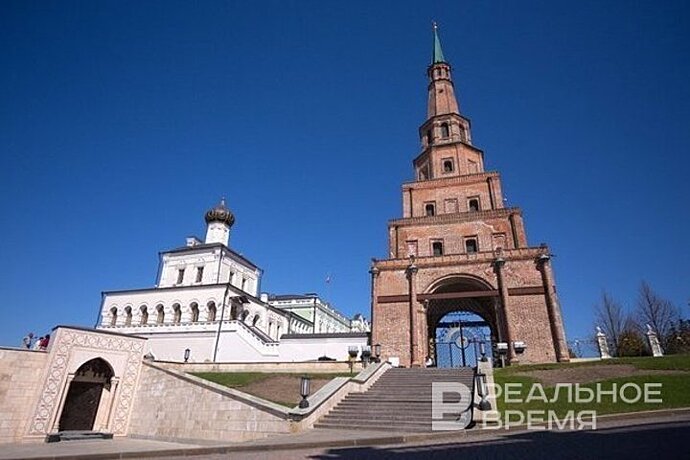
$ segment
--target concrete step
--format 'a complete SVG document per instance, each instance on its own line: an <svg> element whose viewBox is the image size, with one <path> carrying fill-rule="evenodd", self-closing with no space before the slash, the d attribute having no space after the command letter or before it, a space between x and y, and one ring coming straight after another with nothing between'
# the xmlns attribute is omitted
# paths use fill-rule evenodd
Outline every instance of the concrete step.
<svg viewBox="0 0 690 460"><path fill-rule="evenodd" d="M57 433L48 434L45 440L48 443L66 441L95 440L100 439L113 439L113 433L108 433L89 431L62 431Z"/></svg>
<svg viewBox="0 0 690 460"><path fill-rule="evenodd" d="M380 431L403 432L431 432L431 424L409 425L404 426L404 427L382 423L370 423L322 423L320 422L315 425L315 428L347 430L359 430Z"/></svg>

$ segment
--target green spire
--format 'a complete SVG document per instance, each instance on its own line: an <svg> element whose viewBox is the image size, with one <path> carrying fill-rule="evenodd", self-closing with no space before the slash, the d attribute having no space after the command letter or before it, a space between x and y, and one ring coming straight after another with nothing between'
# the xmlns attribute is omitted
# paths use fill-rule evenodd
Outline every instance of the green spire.
<svg viewBox="0 0 690 460"><path fill-rule="evenodd" d="M434 40L433 55L432 60L432 64L442 63L446 63L442 50L440 40L438 34L438 27L436 23L437 22L433 22Z"/></svg>

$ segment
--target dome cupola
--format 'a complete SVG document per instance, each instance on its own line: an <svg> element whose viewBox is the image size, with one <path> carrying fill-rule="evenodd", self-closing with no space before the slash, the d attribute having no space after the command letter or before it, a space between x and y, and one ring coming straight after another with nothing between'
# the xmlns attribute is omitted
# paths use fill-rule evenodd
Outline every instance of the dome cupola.
<svg viewBox="0 0 690 460"><path fill-rule="evenodd" d="M222 198L219 204L214 207L206 212L205 217L206 224L210 224L216 222L222 223L230 227L234 224L235 218L233 214L226 205L224 197Z"/></svg>

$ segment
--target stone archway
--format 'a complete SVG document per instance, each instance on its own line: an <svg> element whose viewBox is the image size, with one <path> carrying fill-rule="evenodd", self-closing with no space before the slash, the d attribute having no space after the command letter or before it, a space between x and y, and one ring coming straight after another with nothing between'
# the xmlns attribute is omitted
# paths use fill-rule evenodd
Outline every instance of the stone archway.
<svg viewBox="0 0 690 460"><path fill-rule="evenodd" d="M426 315L426 344L427 355L433 357L438 364L438 355L436 347L439 327L450 327L447 319L454 314L465 314L475 316L463 323L462 319L455 317L454 321L461 323L452 325L460 328L461 335L463 327L470 327L478 329L484 328L489 333L483 332L482 335L487 335L485 346L490 349L491 345L502 340L503 335L500 303L497 290L488 282L475 276L463 274L457 274L444 277L433 282L420 297L424 303ZM467 365L463 352L462 364Z"/></svg>
<svg viewBox="0 0 690 460"><path fill-rule="evenodd" d="M81 365L75 373L69 384L58 426L58 431L93 431L97 418L102 409L109 401L103 401L104 389L111 398L111 384L114 374L112 367L104 360L100 358L94 358Z"/></svg>

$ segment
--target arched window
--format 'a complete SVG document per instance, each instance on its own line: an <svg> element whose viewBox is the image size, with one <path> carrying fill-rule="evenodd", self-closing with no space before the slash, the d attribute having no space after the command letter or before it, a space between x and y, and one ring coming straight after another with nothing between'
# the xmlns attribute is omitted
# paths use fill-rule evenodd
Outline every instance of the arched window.
<svg viewBox="0 0 690 460"><path fill-rule="evenodd" d="M173 319L173 323L178 325L181 321L181 308L179 304L174 304L173 307L173 312L174 314Z"/></svg>
<svg viewBox="0 0 690 460"><path fill-rule="evenodd" d="M212 322L216 320L216 306L214 302L210 301L207 305L207 321Z"/></svg>
<svg viewBox="0 0 690 460"><path fill-rule="evenodd" d="M140 321L140 325L147 325L148 321L148 315L147 306L145 305L141 305L140 308L141 316Z"/></svg>
<svg viewBox="0 0 690 460"><path fill-rule="evenodd" d="M242 311L241 316L241 320L244 322L246 322L247 318L249 315L249 311L245 309L245 310Z"/></svg>
<svg viewBox="0 0 690 460"><path fill-rule="evenodd" d="M443 242L439 241L436 241L432 242L432 252L433 256L442 256L443 254Z"/></svg>
<svg viewBox="0 0 690 460"><path fill-rule="evenodd" d="M194 322L198 322L199 318L199 310L198 305L195 301L190 305L191 313L191 321Z"/></svg>
<svg viewBox="0 0 690 460"><path fill-rule="evenodd" d="M478 252L478 248L477 239L475 238L469 238L465 240L465 244L466 252L469 253L474 253Z"/></svg>
<svg viewBox="0 0 690 460"><path fill-rule="evenodd" d="M273 323L269 321L267 331L268 336L271 337L272 337L273 327Z"/></svg>
<svg viewBox="0 0 690 460"><path fill-rule="evenodd" d="M279 322L276 326L276 339L279 340L281 335L281 326Z"/></svg>
<svg viewBox="0 0 690 460"><path fill-rule="evenodd" d="M156 306L157 316L157 324L163 324L165 319L164 305L160 304Z"/></svg>
<svg viewBox="0 0 690 460"><path fill-rule="evenodd" d="M453 160L451 159L445 159L443 162L443 169L444 173L449 173L453 172L454 168Z"/></svg>
<svg viewBox="0 0 690 460"><path fill-rule="evenodd" d="M425 204L425 215L428 216L434 216L435 214L435 204L433 203L429 203Z"/></svg>
<svg viewBox="0 0 690 460"><path fill-rule="evenodd" d="M126 308L125 306L125 316L126 314L125 321L125 325L127 326L131 326L132 318L132 310L131 306L127 306Z"/></svg>
<svg viewBox="0 0 690 460"><path fill-rule="evenodd" d="M258 325L259 319L260 319L259 314L256 314L253 319L252 322L252 326L256 327Z"/></svg>
<svg viewBox="0 0 690 460"><path fill-rule="evenodd" d="M459 128L460 134L460 140L464 142L467 140L465 127L461 125Z"/></svg>
<svg viewBox="0 0 690 460"><path fill-rule="evenodd" d="M112 307L110 310L111 318L110 322L110 326L115 326L117 321L118 312L116 307Z"/></svg>
<svg viewBox="0 0 690 460"><path fill-rule="evenodd" d="M450 136L450 132L448 123L442 123L441 126L441 135L443 138L447 138Z"/></svg>
<svg viewBox="0 0 690 460"><path fill-rule="evenodd" d="M428 130L426 135L427 141L427 145L429 145L429 146L433 144L433 135L432 130Z"/></svg>
<svg viewBox="0 0 690 460"><path fill-rule="evenodd" d="M475 198L469 200L468 204L468 208L470 212L475 212L480 210L479 199Z"/></svg>

